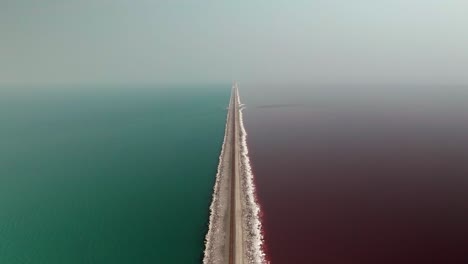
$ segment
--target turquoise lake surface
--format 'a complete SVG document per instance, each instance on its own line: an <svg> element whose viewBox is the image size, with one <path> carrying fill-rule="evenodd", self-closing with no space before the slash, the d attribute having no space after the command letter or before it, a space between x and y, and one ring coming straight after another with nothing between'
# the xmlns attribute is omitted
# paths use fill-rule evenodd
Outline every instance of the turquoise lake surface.
<svg viewBox="0 0 468 264"><path fill-rule="evenodd" d="M225 120L231 85L222 85L204 85L124 87L4 87L0 89L0 263L17 264L41 263L48 264L101 263L201 263L212 192L224 132Z"/></svg>

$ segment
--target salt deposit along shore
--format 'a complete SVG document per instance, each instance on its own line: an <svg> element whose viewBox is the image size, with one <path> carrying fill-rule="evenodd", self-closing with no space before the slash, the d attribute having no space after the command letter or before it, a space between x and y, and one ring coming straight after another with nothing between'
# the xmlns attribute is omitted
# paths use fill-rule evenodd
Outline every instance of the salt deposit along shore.
<svg viewBox="0 0 468 264"><path fill-rule="evenodd" d="M224 140L220 156L210 211L209 229L205 241L205 251L203 263L207 264L222 263L236 264L255 263L266 263L262 247L261 222L259 216L260 209L255 199L255 188L249 160L246 139L247 135L243 124L242 111L237 83L233 83L232 91L227 116Z"/></svg>

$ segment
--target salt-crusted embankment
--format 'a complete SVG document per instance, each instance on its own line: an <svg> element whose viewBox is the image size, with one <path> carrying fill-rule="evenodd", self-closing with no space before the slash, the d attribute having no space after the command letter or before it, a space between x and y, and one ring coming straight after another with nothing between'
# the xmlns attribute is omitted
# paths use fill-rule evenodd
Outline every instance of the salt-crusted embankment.
<svg viewBox="0 0 468 264"><path fill-rule="evenodd" d="M224 140L221 152L210 211L209 229L205 241L205 252L203 263L207 264L224 263L265 263L265 258L262 248L262 237L259 206L255 198L255 188L248 154L247 141L247 135L243 122L243 118L237 84L234 84L227 116Z"/></svg>
<svg viewBox="0 0 468 264"><path fill-rule="evenodd" d="M239 109L240 128L241 138L240 142L241 152L241 177L243 193L243 222L245 245L245 252L248 263L266 263L265 256L263 249L263 243L262 228L260 216L260 207L256 199L255 186L248 153L247 138L247 134L244 126L242 108ZM240 105L240 98L238 97L238 102Z"/></svg>
<svg viewBox="0 0 468 264"><path fill-rule="evenodd" d="M226 235L228 231L226 224L226 219L228 218L229 198L229 165L230 152L232 151L229 138L232 129L231 124L231 112L228 110L226 121L225 133L223 142L215 181L210 209L209 228L205 238L205 249L203 263L207 264L222 263L226 260ZM232 97L228 109L231 109L233 101Z"/></svg>

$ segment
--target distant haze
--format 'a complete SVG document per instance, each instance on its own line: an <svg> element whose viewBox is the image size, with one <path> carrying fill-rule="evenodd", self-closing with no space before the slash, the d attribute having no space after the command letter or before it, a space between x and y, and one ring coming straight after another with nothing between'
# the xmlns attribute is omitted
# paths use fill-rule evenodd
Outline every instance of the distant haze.
<svg viewBox="0 0 468 264"><path fill-rule="evenodd" d="M241 1L102 0L52 0L34 1L0 0L0 84L67 83L156 83L227 82L236 79L246 82L358 83L379 83L468 84L468 0L377 0Z"/></svg>

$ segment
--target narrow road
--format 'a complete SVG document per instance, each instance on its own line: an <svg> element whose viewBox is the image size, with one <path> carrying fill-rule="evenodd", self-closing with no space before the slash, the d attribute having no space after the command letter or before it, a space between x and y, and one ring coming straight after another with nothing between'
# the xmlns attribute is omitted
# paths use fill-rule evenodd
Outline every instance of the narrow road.
<svg viewBox="0 0 468 264"><path fill-rule="evenodd" d="M232 90L230 107L232 132L231 134L232 138L231 158L230 201L230 211L229 244L229 264L240 264L244 263L244 256L243 251L244 247L243 243L242 216L241 194L242 194L239 170L240 164L240 150L239 143L240 145L239 113L238 90L237 83L235 83Z"/></svg>
<svg viewBox="0 0 468 264"><path fill-rule="evenodd" d="M246 255L247 250L245 249L243 209L246 194L243 189L243 182L241 178L242 173L241 168L242 161L241 157L242 143L242 127L240 117L240 106L237 83L234 83L232 87L231 96L228 109L224 141L218 169L217 180L214 191L214 196L211 207L210 223L210 227L208 231L204 260L204 264L238 264L251 263Z"/></svg>

